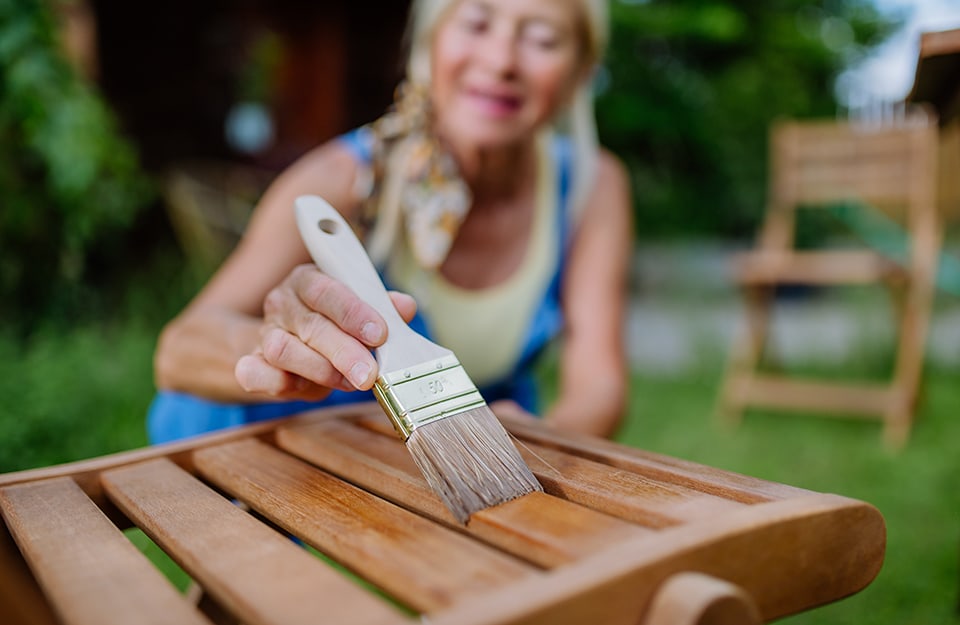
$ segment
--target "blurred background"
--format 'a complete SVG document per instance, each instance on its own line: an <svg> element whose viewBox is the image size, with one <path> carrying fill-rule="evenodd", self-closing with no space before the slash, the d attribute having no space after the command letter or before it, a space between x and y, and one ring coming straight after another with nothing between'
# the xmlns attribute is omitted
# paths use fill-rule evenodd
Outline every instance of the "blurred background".
<svg viewBox="0 0 960 625"><path fill-rule="evenodd" d="M378 116L388 104L401 71L400 47L407 1L173 0L154 5L116 0L0 0L0 406L0 473L70 461L146 445L144 414L153 392L151 356L159 328L185 304L235 243L257 198L274 175L309 148ZM790 416L751 410L738 428L724 427L713 415L732 338L742 323L743 305L729 273L730 254L752 247L765 210L769 125L779 118L889 120L902 113L917 71L920 32L960 28L960 4L954 0L612 0L613 43L595 81L600 140L625 160L632 175L637 231L628 332L633 379L629 414L618 441L770 480L870 501L885 513L889 535L887 563L875 583L854 597L787 620L792 623L960 623L960 293L946 288L937 291L916 426L906 447L896 452L882 446L879 423ZM802 370L877 378L890 374L895 342L885 291L866 287L842 294L818 288L780 292L774 338L784 358ZM813 243L837 236L844 225L823 217L801 228L797 236ZM945 254L957 258L957 228L947 224ZM541 365L546 380L554 370L551 353ZM960 62L942 80L960 81Z"/></svg>

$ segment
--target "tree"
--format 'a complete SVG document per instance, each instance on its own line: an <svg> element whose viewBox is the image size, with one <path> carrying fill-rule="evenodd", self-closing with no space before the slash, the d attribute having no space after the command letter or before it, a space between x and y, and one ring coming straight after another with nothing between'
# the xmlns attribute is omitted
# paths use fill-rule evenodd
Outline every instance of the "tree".
<svg viewBox="0 0 960 625"><path fill-rule="evenodd" d="M606 65L599 77L597 108L601 141L626 160L634 179L638 235L642 237L697 234L743 237L754 233L764 204L767 128L777 116L834 116L837 107L832 82L848 63L891 33L894 23L882 17L868 0L777 0L770 2L747 0L615 0L611 3L613 30Z"/></svg>
<svg viewBox="0 0 960 625"><path fill-rule="evenodd" d="M80 78L60 52L51 3L40 0L0 0L0 223L0 318L27 324L56 303L67 303L83 292L81 286L88 277L89 259L122 237L122 230L151 199L151 185L139 168L134 147L121 136L109 108L89 84Z"/></svg>

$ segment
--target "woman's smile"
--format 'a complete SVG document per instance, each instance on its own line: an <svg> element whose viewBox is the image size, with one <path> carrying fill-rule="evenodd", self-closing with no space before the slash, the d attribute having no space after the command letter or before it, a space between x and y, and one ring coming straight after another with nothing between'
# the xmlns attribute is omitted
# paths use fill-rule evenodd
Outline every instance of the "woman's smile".
<svg viewBox="0 0 960 625"><path fill-rule="evenodd" d="M465 87L461 91L469 106L485 117L500 119L510 117L521 110L524 102L523 98L510 90L478 87Z"/></svg>

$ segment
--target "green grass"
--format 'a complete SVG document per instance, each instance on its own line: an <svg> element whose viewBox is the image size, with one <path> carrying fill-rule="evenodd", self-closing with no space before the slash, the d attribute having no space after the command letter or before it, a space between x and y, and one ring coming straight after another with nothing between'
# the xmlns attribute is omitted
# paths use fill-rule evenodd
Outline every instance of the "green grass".
<svg viewBox="0 0 960 625"><path fill-rule="evenodd" d="M923 404L908 447L896 454L883 449L880 423L785 414L750 413L739 427L731 430L710 418L720 370L680 379L633 378L631 417L617 438L626 444L781 483L852 497L874 504L887 522L888 538L886 561L876 580L863 591L847 599L783 621L793 624L841 624L886 623L933 624L960 623L957 609L960 598L960 417L960 389L956 372L932 370L927 376Z"/></svg>
<svg viewBox="0 0 960 625"><path fill-rule="evenodd" d="M867 589L847 599L783 621L793 624L931 624L960 623L956 610L960 585L960 388L957 371L929 368L920 415L908 447L896 455L884 449L878 423L762 413L749 414L738 429L723 428L710 417L721 373L719 354L706 350L700 369L678 377L633 376L629 416L618 438L624 443L717 467L818 491L835 493L871 502L884 514L888 528L887 558L879 576ZM152 394L151 356L159 323L111 321L39 333L28 341L0 333L0 471L5 472L80 459L145 445L144 415ZM135 531L130 538L156 560L162 560L155 547ZM166 569L180 587L185 583L174 566Z"/></svg>
<svg viewBox="0 0 960 625"><path fill-rule="evenodd" d="M87 326L69 330L39 332L25 343L18 338L0 334L0 473L76 460L147 445L144 418L153 390L151 356L157 330L132 324L107 327Z"/></svg>

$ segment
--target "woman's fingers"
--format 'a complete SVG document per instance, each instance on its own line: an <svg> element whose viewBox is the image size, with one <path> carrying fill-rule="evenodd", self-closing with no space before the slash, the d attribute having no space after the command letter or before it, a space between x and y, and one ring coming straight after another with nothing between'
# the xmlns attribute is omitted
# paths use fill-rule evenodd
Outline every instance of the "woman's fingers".
<svg viewBox="0 0 960 625"><path fill-rule="evenodd" d="M415 299L408 294L397 291L390 291L389 294L394 306L397 310L402 318L408 323L412 320L416 313L417 309L417 305Z"/></svg>
<svg viewBox="0 0 960 625"><path fill-rule="evenodd" d="M328 356L318 352L311 344L279 327L271 327L264 330L261 342L261 358L272 367L289 372L322 386L350 390L369 387L372 383L371 370L375 364L369 354L360 348L361 365L352 365L348 371L355 376L351 379L345 379L343 374L337 367L337 360L343 357L336 355ZM345 342L351 340L342 336L337 339Z"/></svg>
<svg viewBox="0 0 960 625"><path fill-rule="evenodd" d="M256 394L291 399L313 400L314 401L323 399L331 392L332 387L322 386L290 372L274 367L265 361L260 353L243 356L239 359L235 367L235 377L245 391Z"/></svg>
<svg viewBox="0 0 960 625"><path fill-rule="evenodd" d="M376 310L361 300L349 287L327 276L311 265L304 265L295 269L283 283L269 293L264 303L264 322L259 350L238 362L235 373L238 380L246 390L275 396L302 397L304 393L316 394L320 388L336 388L350 390L371 388L377 376L377 363L369 350L382 344L387 334L386 323ZM403 319L409 321L416 314L416 302L408 295L392 291L389 296Z"/></svg>
<svg viewBox="0 0 960 625"><path fill-rule="evenodd" d="M348 380L347 386L353 389L369 389L376 377L376 364L369 347L381 343L386 325L375 310L364 303L348 288L311 267L305 266L296 269L286 281L268 294L264 304L264 328L261 341L264 360L276 368L291 371L319 384Z"/></svg>
<svg viewBox="0 0 960 625"><path fill-rule="evenodd" d="M276 367L289 370L322 384L339 375L345 377L357 389L369 389L376 377L376 362L365 343L343 330L335 321L302 305L290 304L280 313L269 316L261 341L265 360Z"/></svg>
<svg viewBox="0 0 960 625"><path fill-rule="evenodd" d="M346 285L324 274L313 266L305 265L297 268L291 275L291 287L307 309L321 314L346 333L370 347L375 347L381 344L386 337L387 329L385 321L375 309L361 299Z"/></svg>

